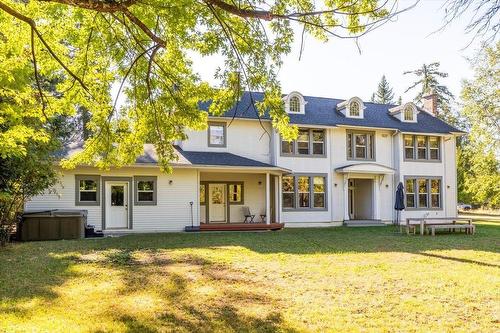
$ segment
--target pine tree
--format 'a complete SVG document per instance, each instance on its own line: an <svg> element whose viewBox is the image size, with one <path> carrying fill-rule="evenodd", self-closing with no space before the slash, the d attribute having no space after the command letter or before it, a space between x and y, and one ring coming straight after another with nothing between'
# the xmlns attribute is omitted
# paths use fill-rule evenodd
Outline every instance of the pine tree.
<svg viewBox="0 0 500 333"><path fill-rule="evenodd" d="M400 96L399 95L398 102L397 104L400 105L402 104L402 97Z"/></svg>
<svg viewBox="0 0 500 333"><path fill-rule="evenodd" d="M393 90L386 79L385 75L383 75L380 82L379 82L377 90L372 96L372 101L377 103L386 104L392 104L393 102L394 95Z"/></svg>

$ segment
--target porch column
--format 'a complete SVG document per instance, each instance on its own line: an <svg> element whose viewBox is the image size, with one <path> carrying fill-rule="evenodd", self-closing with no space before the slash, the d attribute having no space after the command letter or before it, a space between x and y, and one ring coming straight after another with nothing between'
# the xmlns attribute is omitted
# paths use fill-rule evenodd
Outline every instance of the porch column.
<svg viewBox="0 0 500 333"><path fill-rule="evenodd" d="M271 215L270 202L270 175L267 171L266 176L266 218L266 224L270 224Z"/></svg>
<svg viewBox="0 0 500 333"><path fill-rule="evenodd" d="M348 179L348 174L344 174L343 177L344 177L343 181L344 191L344 220L349 220L349 202L348 197L349 193L348 186L349 188Z"/></svg>
<svg viewBox="0 0 500 333"><path fill-rule="evenodd" d="M275 207L276 211L276 214L277 222L280 223L282 222L281 213L281 204L282 206L281 199L282 180L282 176L281 173L278 177L277 187L276 191L277 195L276 200L277 203Z"/></svg>
<svg viewBox="0 0 500 333"><path fill-rule="evenodd" d="M380 217L380 192L381 180L381 176L376 176L373 180L373 197L374 219L379 221Z"/></svg>

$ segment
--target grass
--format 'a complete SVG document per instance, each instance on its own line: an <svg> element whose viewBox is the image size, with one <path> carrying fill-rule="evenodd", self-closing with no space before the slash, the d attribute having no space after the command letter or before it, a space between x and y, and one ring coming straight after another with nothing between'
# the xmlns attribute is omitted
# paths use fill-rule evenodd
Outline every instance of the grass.
<svg viewBox="0 0 500 333"><path fill-rule="evenodd" d="M483 222L479 225L475 236L456 235L410 236L397 234L392 227L378 228L286 229L280 232L249 233L173 234L139 235L93 240L38 242L16 244L0 250L0 332L223 332L297 332L310 331L379 332L498 332L500 328L500 263L499 248L500 224Z"/></svg>

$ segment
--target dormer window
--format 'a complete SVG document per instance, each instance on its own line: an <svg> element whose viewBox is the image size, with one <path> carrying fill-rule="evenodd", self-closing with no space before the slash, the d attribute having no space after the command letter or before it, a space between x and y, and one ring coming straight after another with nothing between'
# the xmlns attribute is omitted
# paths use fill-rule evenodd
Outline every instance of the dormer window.
<svg viewBox="0 0 500 333"><path fill-rule="evenodd" d="M407 105L404 110L404 120L407 121L414 121L414 111L412 106L411 105Z"/></svg>
<svg viewBox="0 0 500 333"><path fill-rule="evenodd" d="M417 121L417 117L418 111L414 103L410 102L408 102L408 103L394 107L390 109L389 110L389 114L390 114L396 118L403 122L411 122L416 123Z"/></svg>
<svg viewBox="0 0 500 333"><path fill-rule="evenodd" d="M360 119L364 118L364 107L365 109L363 102L360 98L356 97L354 97L346 101L342 102L337 105L337 110L339 110L345 117L350 118L360 118Z"/></svg>
<svg viewBox="0 0 500 333"><path fill-rule="evenodd" d="M292 113L299 113L300 111L300 101L298 97L296 96L292 96L290 99L289 112Z"/></svg>
<svg viewBox="0 0 500 333"><path fill-rule="evenodd" d="M297 92L292 92L284 98L286 112L290 114L304 114L305 112L305 106L307 103L301 94Z"/></svg>
<svg viewBox="0 0 500 333"><path fill-rule="evenodd" d="M349 113L351 117L359 117L360 115L360 107L358 102L356 101L352 101L350 104L349 109Z"/></svg>

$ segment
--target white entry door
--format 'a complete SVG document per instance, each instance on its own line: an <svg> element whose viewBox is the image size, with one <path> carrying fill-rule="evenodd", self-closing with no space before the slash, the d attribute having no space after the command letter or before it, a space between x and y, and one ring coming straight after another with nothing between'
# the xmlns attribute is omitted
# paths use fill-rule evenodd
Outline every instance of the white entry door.
<svg viewBox="0 0 500 333"><path fill-rule="evenodd" d="M105 225L106 229L124 229L128 227L128 206L129 202L128 187L128 182L112 182L108 181L106 184L105 216L106 218Z"/></svg>
<svg viewBox="0 0 500 333"><path fill-rule="evenodd" d="M209 222L226 222L226 184L209 184Z"/></svg>

